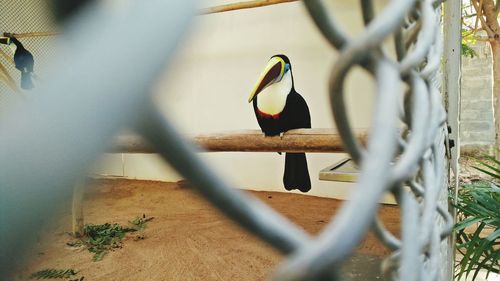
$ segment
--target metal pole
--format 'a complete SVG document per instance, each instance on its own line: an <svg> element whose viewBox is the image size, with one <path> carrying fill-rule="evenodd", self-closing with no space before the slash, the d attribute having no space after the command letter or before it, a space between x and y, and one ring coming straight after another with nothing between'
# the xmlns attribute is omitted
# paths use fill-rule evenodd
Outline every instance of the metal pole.
<svg viewBox="0 0 500 281"><path fill-rule="evenodd" d="M454 176L450 178L449 184L452 188L453 195L453 199L456 203L459 185L458 176L460 172L459 160L460 156L460 141L459 137L460 129L460 106L461 84L461 1L456 0L454 1L447 1L444 5L444 90L443 88L446 101L446 107L448 114L447 122L451 130L450 137L454 142L454 146L450 151L451 153L450 166ZM453 280L453 273L454 269L453 265L455 258L455 236L453 233L450 240L449 255L453 260L449 269L448 280ZM451 211L454 219L456 218L456 211L452 209Z"/></svg>

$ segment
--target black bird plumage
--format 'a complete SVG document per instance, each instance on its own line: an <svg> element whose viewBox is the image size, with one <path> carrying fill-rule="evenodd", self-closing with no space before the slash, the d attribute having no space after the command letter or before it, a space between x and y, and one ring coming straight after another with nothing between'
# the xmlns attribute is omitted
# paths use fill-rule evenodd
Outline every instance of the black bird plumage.
<svg viewBox="0 0 500 281"><path fill-rule="evenodd" d="M266 114L260 111L258 107L258 93L253 98L253 108L259 125L266 136L276 136L291 129L306 128L311 128L311 121L309 109L306 102L302 96L295 91L291 66L290 61L285 55L276 55L275 57L279 57L288 65L291 76L292 84L291 89L286 99L286 103L283 109L280 113L273 115ZM285 158L285 166L283 180L284 187L288 190L298 189L303 192L308 192L311 188L311 184L308 170L307 161L305 153L286 153Z"/></svg>
<svg viewBox="0 0 500 281"><path fill-rule="evenodd" d="M29 51L25 49L23 45L19 40L14 37L11 38L12 43L15 44L16 48L13 59L14 59L15 66L21 73L21 88L28 90L33 88L32 76L34 69L34 60L33 56Z"/></svg>

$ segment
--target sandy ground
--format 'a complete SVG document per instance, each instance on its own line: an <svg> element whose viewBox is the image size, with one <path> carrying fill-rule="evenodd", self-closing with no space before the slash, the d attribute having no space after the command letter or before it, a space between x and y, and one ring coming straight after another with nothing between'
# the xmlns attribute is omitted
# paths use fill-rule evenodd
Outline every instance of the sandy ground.
<svg viewBox="0 0 500 281"><path fill-rule="evenodd" d="M79 276L85 276L85 280L264 280L282 259L280 253L247 233L220 214L213 207L187 188L175 183L128 180L98 180L93 183L86 192L84 205L85 223L99 224L107 222L124 224L136 217L144 215L155 217L141 234L145 236L144 240L134 241L133 234L126 238L122 248L111 252L101 261L92 262L92 254L84 249L76 249L66 246L66 242L75 241L68 233L71 229L71 214L68 208L45 234L40 237L40 241L32 250L31 260L20 270L16 280L27 280L30 273L47 268L72 268L80 270ZM290 219L310 233L318 233L326 224L342 202L337 200L284 193L262 192L250 192ZM360 254L383 256L389 252L369 233L357 250ZM395 233L399 233L399 209L394 206L383 206L380 212L382 218L389 230Z"/></svg>
<svg viewBox="0 0 500 281"><path fill-rule="evenodd" d="M492 162L486 159L475 158L471 156L466 155L462 155L460 159L460 177L459 175L460 184L468 184L475 181L486 180L491 180L492 178L484 173L474 168L475 167L486 168L479 163L482 161L488 163Z"/></svg>

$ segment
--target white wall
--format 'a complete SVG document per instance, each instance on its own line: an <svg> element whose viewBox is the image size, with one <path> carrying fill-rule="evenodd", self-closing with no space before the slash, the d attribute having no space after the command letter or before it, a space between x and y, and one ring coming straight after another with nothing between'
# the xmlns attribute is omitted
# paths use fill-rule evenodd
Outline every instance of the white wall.
<svg viewBox="0 0 500 281"><path fill-rule="evenodd" d="M184 43L174 64L163 76L156 87L157 103L169 117L176 121L178 128L185 133L199 133L259 128L251 105L247 101L250 90L270 56L279 53L286 54L291 59L296 89L306 100L310 108L313 127L320 128L334 127L327 96L327 82L330 70L337 54L322 37L314 25L300 2L296 2L255 9L250 9L196 17L190 34ZM234 183L235 187L259 190L284 191L282 177L285 156L275 153L203 153L202 157L216 170ZM178 180L179 176L170 170L154 155L124 155L123 162L121 155L108 155L94 171L121 176L123 163L126 177L172 181ZM355 70L347 82L349 108L354 128L369 128L373 93L373 82L360 70ZM343 154L308 154L309 167L313 186L310 195L344 198L355 188L353 184L326 182L317 180L319 170L343 158ZM362 26L358 4L350 1L332 1L332 7L339 19L354 33L359 32ZM209 6L230 1L207 1L204 5Z"/></svg>
<svg viewBox="0 0 500 281"><path fill-rule="evenodd" d="M475 44L470 46L477 54L472 58L466 57L462 57L461 101L460 142L462 152L477 153L478 149L486 149L491 156L495 153L496 131L495 133L494 110L493 71L493 64L491 47L489 42L485 41L477 41ZM486 32L484 31L478 34L485 40L488 38Z"/></svg>

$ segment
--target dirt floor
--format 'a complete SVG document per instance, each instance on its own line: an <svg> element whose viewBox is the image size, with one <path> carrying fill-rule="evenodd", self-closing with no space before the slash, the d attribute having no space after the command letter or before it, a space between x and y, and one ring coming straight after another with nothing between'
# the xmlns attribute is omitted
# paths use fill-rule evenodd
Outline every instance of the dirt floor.
<svg viewBox="0 0 500 281"><path fill-rule="evenodd" d="M51 229L46 232L32 251L31 259L18 275L16 280L28 280L29 273L48 268L71 268L80 270L79 277L84 276L87 280L265 280L283 257L278 252L249 234L221 215L213 207L183 185L161 182L129 180L99 180L94 182L86 192L84 207L85 223L99 224L108 222L124 224L138 216L144 215L155 217L140 234L145 236L144 240L134 241L135 233L126 237L122 247L106 255L101 261L93 262L91 253L82 248L76 249L65 244L75 240L68 233L71 229L71 215L69 207ZM337 200L284 193L262 192L249 192L257 197L311 233L317 233L325 226L342 202ZM388 252L373 235L369 234L357 250L358 254L373 256L387 256ZM380 212L382 218L389 230L394 233L399 233L399 209L394 206L383 206Z"/></svg>
<svg viewBox="0 0 500 281"><path fill-rule="evenodd" d="M475 167L485 168L480 163L481 161L485 162L489 162L488 160L480 157L476 158L468 155L462 155L460 159L460 174L459 178L460 184L468 184L475 181L486 180L491 180L491 177L480 171L479 172Z"/></svg>

